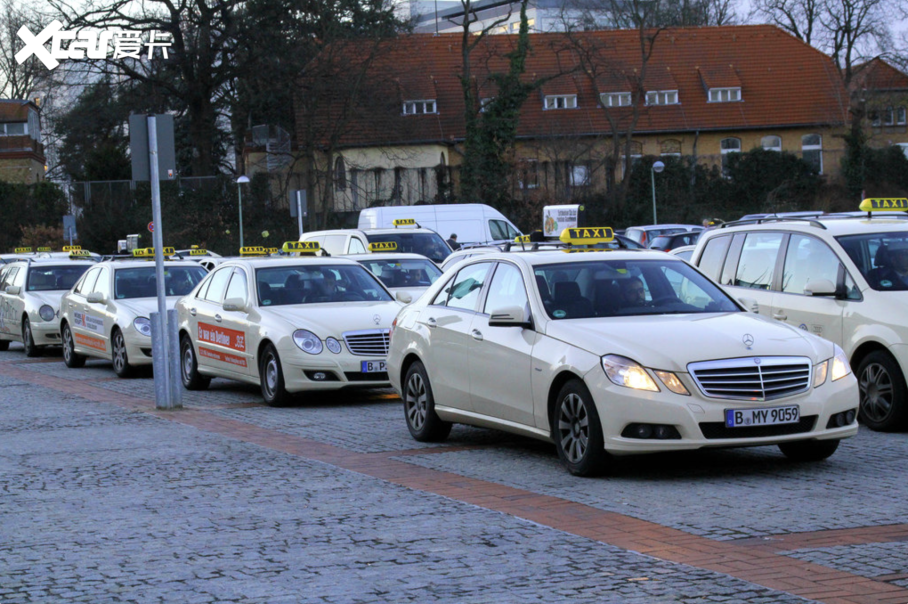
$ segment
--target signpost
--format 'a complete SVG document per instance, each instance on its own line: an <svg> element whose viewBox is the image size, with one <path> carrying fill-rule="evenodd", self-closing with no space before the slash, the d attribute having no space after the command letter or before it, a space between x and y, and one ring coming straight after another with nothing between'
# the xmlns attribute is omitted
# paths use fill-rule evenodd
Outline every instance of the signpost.
<svg viewBox="0 0 908 604"><path fill-rule="evenodd" d="M64 237L69 239L70 246L74 245L73 244L73 239L77 238L76 229L76 223L74 215L63 215L63 221Z"/></svg>
<svg viewBox="0 0 908 604"><path fill-rule="evenodd" d="M148 230L153 233L155 229L154 228L154 222L150 222L147 226Z"/></svg>
<svg viewBox="0 0 908 604"><path fill-rule="evenodd" d="M300 238L303 234L303 218L307 213L307 194L306 190L292 190L290 193L290 216L298 218L298 226Z"/></svg>

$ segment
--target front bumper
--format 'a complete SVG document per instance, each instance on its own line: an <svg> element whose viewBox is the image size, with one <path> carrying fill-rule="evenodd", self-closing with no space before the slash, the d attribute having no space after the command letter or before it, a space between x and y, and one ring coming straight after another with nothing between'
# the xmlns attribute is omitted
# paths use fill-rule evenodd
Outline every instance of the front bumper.
<svg viewBox="0 0 908 604"><path fill-rule="evenodd" d="M705 397L686 374L677 374L692 395L685 396L672 393L660 384L661 392L648 392L617 386L610 381L600 367L588 372L585 380L592 394L602 425L605 449L614 455L697 449L711 447L733 447L767 445L811 439L821 440L846 438L856 435L858 428L857 420L843 427L826 428L834 414L858 409L859 395L857 383L853 373L835 382L829 380L819 387L794 396L768 401L742 401ZM799 424L736 428L725 428L725 410L781 407L798 404L801 420ZM673 426L680 438L636 438L622 435L630 424L643 424Z"/></svg>
<svg viewBox="0 0 908 604"><path fill-rule="evenodd" d="M60 317L56 315L52 321L45 321L38 316L29 316L29 322L34 342L36 346L61 345L62 342L60 332Z"/></svg>
<svg viewBox="0 0 908 604"><path fill-rule="evenodd" d="M151 365L153 361L151 338L141 334L131 325L123 330L124 340L126 347L128 362L130 366L140 366Z"/></svg>
<svg viewBox="0 0 908 604"><path fill-rule="evenodd" d="M335 354L325 349L319 355L310 355L293 346L279 348L285 386L287 392L316 391L327 391L351 388L389 387L389 380L387 372L373 373L363 373L362 368L363 361L386 361L386 356L361 356L349 354L345 346L340 354Z"/></svg>

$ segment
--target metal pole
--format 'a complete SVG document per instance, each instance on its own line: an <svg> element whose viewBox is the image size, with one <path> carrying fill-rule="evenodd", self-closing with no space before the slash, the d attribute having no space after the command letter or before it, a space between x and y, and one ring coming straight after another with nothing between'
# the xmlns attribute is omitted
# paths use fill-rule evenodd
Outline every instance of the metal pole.
<svg viewBox="0 0 908 604"><path fill-rule="evenodd" d="M301 199L302 195L299 189L296 193L296 197L298 217L298 226L300 238L302 237L303 233L302 201Z"/></svg>
<svg viewBox="0 0 908 604"><path fill-rule="evenodd" d="M651 166L652 197L653 203L653 224L658 224L657 219L656 207L656 203L655 182L654 177L655 171Z"/></svg>
<svg viewBox="0 0 908 604"><path fill-rule="evenodd" d="M242 183L238 183L239 210L239 230L240 244L240 248L244 247L243 230L242 205Z"/></svg>
<svg viewBox="0 0 908 604"><path fill-rule="evenodd" d="M168 331L167 313L164 280L161 204L160 193L158 155L156 128L156 117L150 114L147 118L149 149L150 180L154 226L153 235L153 243L155 250L155 266L156 288L159 315L161 324L159 346L161 350L160 365L154 365L154 378L156 386L156 408L171 409L173 400L170 395L170 356L166 342ZM163 385L160 390L157 384L160 380ZM157 398L159 392L164 394L163 398Z"/></svg>
<svg viewBox="0 0 908 604"><path fill-rule="evenodd" d="M178 322L176 309L171 309L167 311L168 321L168 336L167 340L171 362L170 367L171 374L170 390L172 405L173 408L182 408L182 384L179 378L181 369L180 366L181 359L180 350Z"/></svg>

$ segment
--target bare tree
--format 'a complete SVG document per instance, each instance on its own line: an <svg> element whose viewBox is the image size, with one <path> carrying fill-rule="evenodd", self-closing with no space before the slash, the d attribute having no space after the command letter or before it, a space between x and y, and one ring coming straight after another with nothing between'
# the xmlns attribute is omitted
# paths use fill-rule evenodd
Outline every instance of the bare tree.
<svg viewBox="0 0 908 604"><path fill-rule="evenodd" d="M23 26L35 33L41 31L47 22L32 10L27 11L12 0L4 0L0 6L0 97L11 99L30 99L38 87L44 85L50 79L51 73L35 55L20 63L14 58L22 43L17 34Z"/></svg>
<svg viewBox="0 0 908 604"><path fill-rule="evenodd" d="M781 28L809 44L814 44L816 31L821 27L820 17L823 0L757 0L754 8L756 14Z"/></svg>

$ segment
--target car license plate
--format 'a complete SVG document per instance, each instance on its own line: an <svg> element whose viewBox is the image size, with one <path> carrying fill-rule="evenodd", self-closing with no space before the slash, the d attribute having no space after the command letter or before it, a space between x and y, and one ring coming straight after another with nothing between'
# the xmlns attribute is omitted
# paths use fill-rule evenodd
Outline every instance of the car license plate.
<svg viewBox="0 0 908 604"><path fill-rule="evenodd" d="M797 423L800 418L798 405L780 407L748 409L725 409L725 426L730 428L760 426Z"/></svg>
<svg viewBox="0 0 908 604"><path fill-rule="evenodd" d="M361 373L373 373L386 372L386 361L361 361Z"/></svg>

